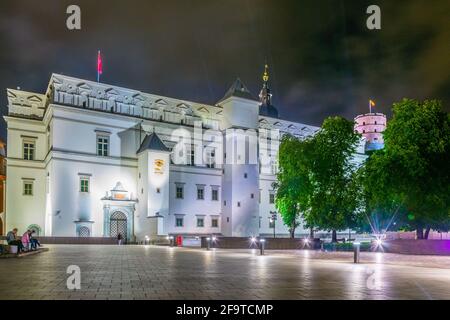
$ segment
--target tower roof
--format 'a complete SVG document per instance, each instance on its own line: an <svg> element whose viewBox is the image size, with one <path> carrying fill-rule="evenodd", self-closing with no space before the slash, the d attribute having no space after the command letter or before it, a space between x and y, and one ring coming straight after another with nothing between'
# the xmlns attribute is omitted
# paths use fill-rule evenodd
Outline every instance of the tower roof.
<svg viewBox="0 0 450 320"><path fill-rule="evenodd" d="M138 153L148 150L164 151L167 152L171 150L161 141L161 140L156 133L152 133L152 134L146 136L137 152Z"/></svg>
<svg viewBox="0 0 450 320"><path fill-rule="evenodd" d="M269 68L267 64L265 64L265 67L262 79L263 79L263 86L261 90L259 95L260 101L260 105L259 114L263 116L267 116L275 118L278 118L278 110L273 106L271 101L272 97L272 94L268 84L269 78Z"/></svg>
<svg viewBox="0 0 450 320"><path fill-rule="evenodd" d="M238 77L220 101L222 101L230 97L238 97L251 100L255 100L255 99L248 89Z"/></svg>

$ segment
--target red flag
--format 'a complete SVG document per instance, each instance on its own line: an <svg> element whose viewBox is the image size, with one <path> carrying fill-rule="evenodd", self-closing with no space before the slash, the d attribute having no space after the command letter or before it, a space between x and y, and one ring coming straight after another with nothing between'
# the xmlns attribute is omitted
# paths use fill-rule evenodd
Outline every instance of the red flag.
<svg viewBox="0 0 450 320"><path fill-rule="evenodd" d="M101 53L99 49L98 53L97 62L97 80L99 83L100 76L102 73L102 62Z"/></svg>

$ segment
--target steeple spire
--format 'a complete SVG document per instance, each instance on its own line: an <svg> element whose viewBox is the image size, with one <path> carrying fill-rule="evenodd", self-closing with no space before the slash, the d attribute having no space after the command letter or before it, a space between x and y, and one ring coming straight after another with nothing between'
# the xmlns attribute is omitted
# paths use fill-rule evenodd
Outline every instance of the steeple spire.
<svg viewBox="0 0 450 320"><path fill-rule="evenodd" d="M266 63L264 67L264 72L262 76L263 84L263 86L261 90L259 95L260 101L260 115L268 116L271 117L278 118L278 113L277 109L273 106L271 100L272 96L271 91L268 84L269 78L269 67L267 63Z"/></svg>
<svg viewBox="0 0 450 320"><path fill-rule="evenodd" d="M269 68L267 63L266 62L264 72L262 77L263 83L263 87L260 92L259 96L260 100L262 106L267 106L271 105L271 94L270 89L268 85L269 75Z"/></svg>
<svg viewBox="0 0 450 320"><path fill-rule="evenodd" d="M265 67L265 68L262 79L263 79L264 82L267 83L269 79L268 65L266 62Z"/></svg>

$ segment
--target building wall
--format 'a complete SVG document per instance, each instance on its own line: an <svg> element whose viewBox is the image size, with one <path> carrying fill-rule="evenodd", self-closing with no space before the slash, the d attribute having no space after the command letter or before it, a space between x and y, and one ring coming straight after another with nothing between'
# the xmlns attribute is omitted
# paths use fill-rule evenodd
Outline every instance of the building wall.
<svg viewBox="0 0 450 320"><path fill-rule="evenodd" d="M8 141L9 145L8 164L7 197L8 228L18 227L20 233L31 224L38 224L47 236L76 236L76 221L91 221L91 236L104 236L105 205L118 204L110 199L112 188L120 181L128 192L130 202L135 200L134 229L139 241L147 235L189 234L193 235L214 234L245 236L264 234L271 235L274 231L269 225L269 213L276 210L275 205L269 201L275 179L279 137L286 133L302 138L313 135L319 128L284 120L258 116L258 103L239 98L230 98L217 107L147 94L136 91L53 74L47 96L13 90L9 91ZM259 132L272 129L278 130L267 145L260 143L255 164L246 158L239 164L216 164L215 168L207 168L204 162L194 166L175 164L165 155L167 177L160 187L160 193L156 194L156 181L151 171L153 160L162 156L149 150L146 157L137 156L137 151L146 134L156 133L170 149L178 142L180 128L194 136L194 121L202 122L201 133L210 128L233 129L252 129ZM22 140L28 136L36 138L36 161L22 160ZM96 141L98 135L107 136L109 140L109 156L97 156ZM23 196L22 178L34 179L34 196ZM288 231L278 214L275 231L279 235L287 235ZM212 143L196 139L196 157L201 159L201 151ZM89 177L89 193L80 193L80 177ZM184 199L176 199L176 183L184 184ZM197 186L204 187L204 200L197 200ZM184 216L184 226L175 227L176 216ZM197 217L204 217L204 227L197 227ZM218 190L218 201L211 198L213 187ZM211 220L218 217L219 227L212 227ZM216 157L226 156L217 148ZM303 234L308 232L299 227L296 233ZM153 217L158 210L162 218ZM227 154L228 159L234 155Z"/></svg>

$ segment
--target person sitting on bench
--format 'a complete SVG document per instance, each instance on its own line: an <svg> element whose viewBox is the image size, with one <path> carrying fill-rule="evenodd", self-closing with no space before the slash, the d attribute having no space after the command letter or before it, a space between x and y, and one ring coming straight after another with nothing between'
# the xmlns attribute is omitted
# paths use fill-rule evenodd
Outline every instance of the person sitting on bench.
<svg viewBox="0 0 450 320"><path fill-rule="evenodd" d="M18 230L19 229L15 228L11 231L9 231L6 238L8 245L13 246L17 246L17 253L20 253L22 250L23 252L23 245L21 241L22 240L17 240L16 237Z"/></svg>
<svg viewBox="0 0 450 320"><path fill-rule="evenodd" d="M34 229L33 231L32 229L31 232L29 235L30 245L32 250L37 250L38 246L40 247L42 246L38 240L33 236L35 233Z"/></svg>
<svg viewBox="0 0 450 320"><path fill-rule="evenodd" d="M31 231L29 230L27 230L23 235L21 239L23 245L27 252L28 251L31 249L30 246L30 235Z"/></svg>

